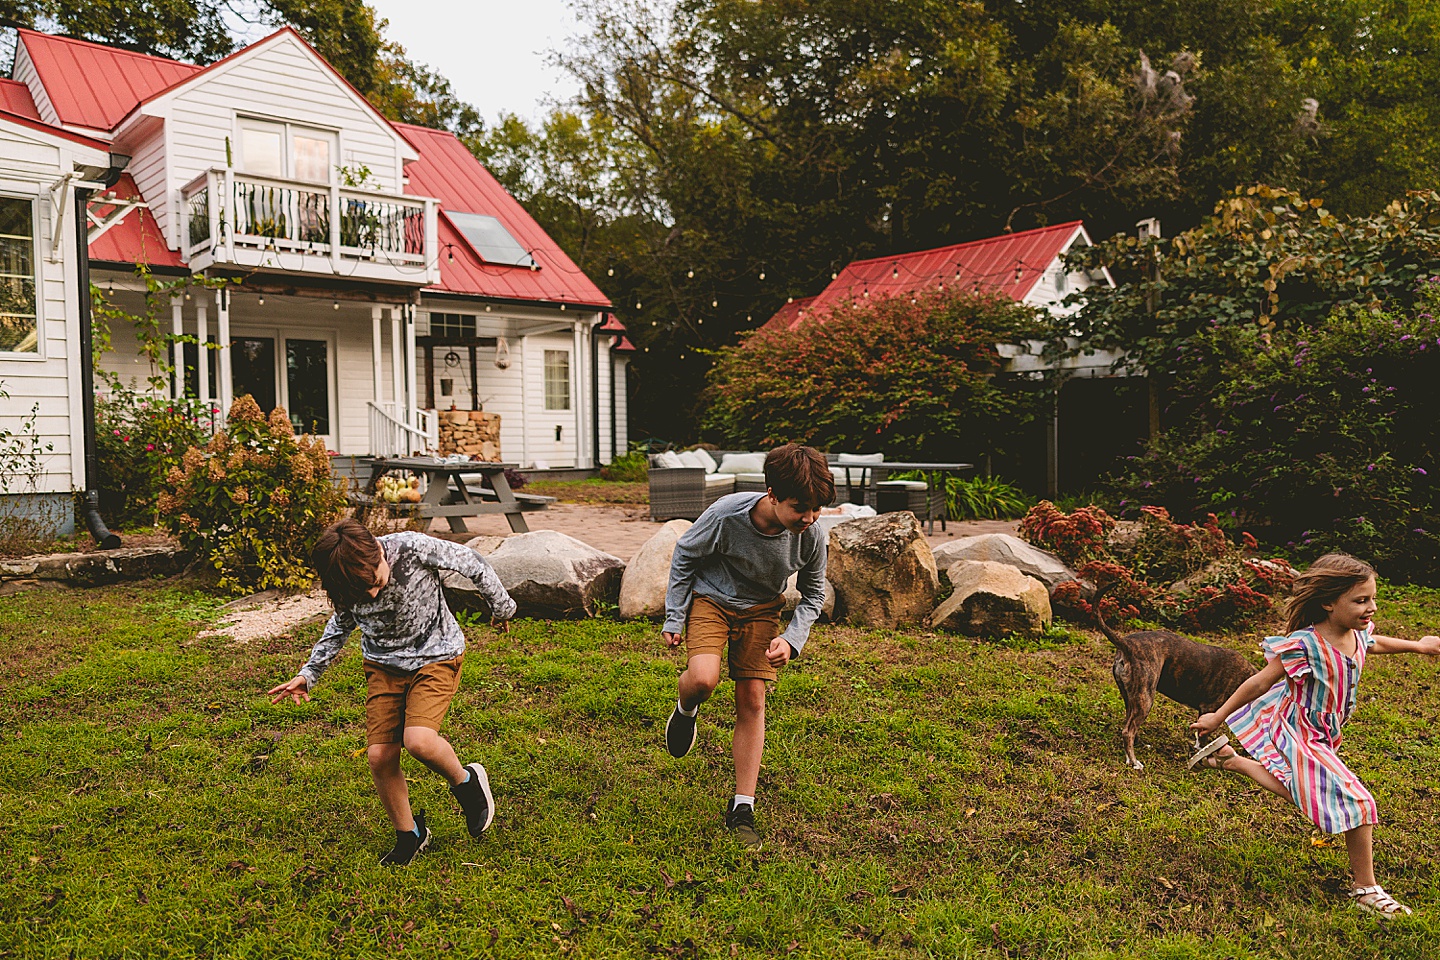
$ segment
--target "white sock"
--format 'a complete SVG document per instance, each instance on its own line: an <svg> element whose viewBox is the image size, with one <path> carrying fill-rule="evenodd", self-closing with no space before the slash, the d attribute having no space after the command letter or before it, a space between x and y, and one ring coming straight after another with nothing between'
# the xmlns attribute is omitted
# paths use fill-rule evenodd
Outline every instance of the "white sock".
<svg viewBox="0 0 1440 960"><path fill-rule="evenodd" d="M679 700L677 700L677 708L678 712L687 717L692 718L698 714L698 704L693 708L687 710Z"/></svg>
<svg viewBox="0 0 1440 960"><path fill-rule="evenodd" d="M748 796L736 794L732 803L732 809L744 805L749 805L753 810L755 803L755 798L752 796Z"/></svg>

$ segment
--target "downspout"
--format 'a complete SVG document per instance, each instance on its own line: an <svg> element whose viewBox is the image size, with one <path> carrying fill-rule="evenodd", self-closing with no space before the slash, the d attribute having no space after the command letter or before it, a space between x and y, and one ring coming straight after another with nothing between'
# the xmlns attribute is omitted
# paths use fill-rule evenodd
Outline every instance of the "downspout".
<svg viewBox="0 0 1440 960"><path fill-rule="evenodd" d="M75 219L79 320L79 339L86 488L81 507L81 514L92 536L103 550L112 550L121 547L121 538L109 530L99 513L99 465L96 435L93 340L93 325L88 243L88 201L92 191L88 189L78 187L75 191ZM120 167L111 167L103 180L110 187L119 179Z"/></svg>
<svg viewBox="0 0 1440 960"><path fill-rule="evenodd" d="M598 329L604 322L604 314L599 314L599 319L590 329L592 398L592 467L598 469L600 465L599 435L600 427L600 407L599 398L600 382L598 364Z"/></svg>
<svg viewBox="0 0 1440 960"><path fill-rule="evenodd" d="M617 421L617 404L613 347L616 341L612 340L611 345L607 350L607 382L609 383L611 450L611 457L612 461L618 456L617 449L618 444Z"/></svg>

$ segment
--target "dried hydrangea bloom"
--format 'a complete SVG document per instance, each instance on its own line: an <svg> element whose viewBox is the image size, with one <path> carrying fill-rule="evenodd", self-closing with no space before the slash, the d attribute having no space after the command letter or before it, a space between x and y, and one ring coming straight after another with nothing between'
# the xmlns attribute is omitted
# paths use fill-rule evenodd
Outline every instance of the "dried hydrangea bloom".
<svg viewBox="0 0 1440 960"><path fill-rule="evenodd" d="M218 459L210 459L207 465L207 473L210 480L218 482L226 479L226 473L224 467Z"/></svg>
<svg viewBox="0 0 1440 960"><path fill-rule="evenodd" d="M264 422L265 418L260 408L252 396L246 394L234 399L229 414L229 421L236 423L259 423Z"/></svg>
<svg viewBox="0 0 1440 960"><path fill-rule="evenodd" d="M186 472L194 471L205 461L204 454L197 448L191 446L182 457L182 464Z"/></svg>
<svg viewBox="0 0 1440 960"><path fill-rule="evenodd" d="M282 407L277 407L270 412L268 423L270 427L277 435L294 436L294 429L286 411Z"/></svg>

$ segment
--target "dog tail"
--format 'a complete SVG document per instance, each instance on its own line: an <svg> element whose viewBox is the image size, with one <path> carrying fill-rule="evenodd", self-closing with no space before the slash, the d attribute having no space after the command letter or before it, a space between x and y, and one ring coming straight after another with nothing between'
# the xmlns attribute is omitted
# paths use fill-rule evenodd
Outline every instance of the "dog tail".
<svg viewBox="0 0 1440 960"><path fill-rule="evenodd" d="M1091 602L1094 615L1099 628L1116 648L1126 653L1130 653L1130 648L1126 641L1108 625L1102 613L1101 602L1106 594L1115 587L1116 583L1112 581L1097 591Z"/></svg>

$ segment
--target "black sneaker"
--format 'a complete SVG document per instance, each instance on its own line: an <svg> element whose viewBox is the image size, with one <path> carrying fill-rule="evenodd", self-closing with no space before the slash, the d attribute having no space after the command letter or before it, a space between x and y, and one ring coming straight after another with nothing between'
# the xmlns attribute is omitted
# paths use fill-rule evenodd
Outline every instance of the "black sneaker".
<svg viewBox="0 0 1440 960"><path fill-rule="evenodd" d="M698 707L695 716L687 716L681 713L677 704L669 718L666 727L666 744L668 752L675 758L682 758L690 752L696 740L697 733Z"/></svg>
<svg viewBox="0 0 1440 960"><path fill-rule="evenodd" d="M758 851L763 847L763 843L755 828L753 805L745 804L736 806L732 798L731 805L727 810L725 817L725 828L732 832L745 849L751 851Z"/></svg>
<svg viewBox="0 0 1440 960"><path fill-rule="evenodd" d="M431 838L431 833L426 825L425 810L415 812L414 819L418 834L414 831L396 831L396 839L395 846L379 860L382 865L393 866L404 866L410 864L416 856L427 848Z"/></svg>
<svg viewBox="0 0 1440 960"><path fill-rule="evenodd" d="M470 779L462 784L450 786L450 790L459 803L466 818L468 830L471 836L477 838L492 825L494 817L494 802L485 768L477 762L469 764L464 768L470 772Z"/></svg>

